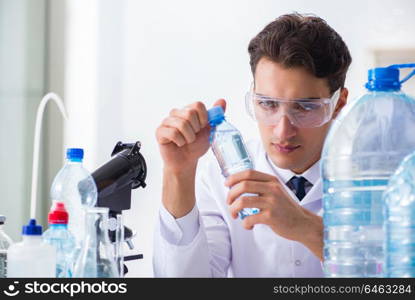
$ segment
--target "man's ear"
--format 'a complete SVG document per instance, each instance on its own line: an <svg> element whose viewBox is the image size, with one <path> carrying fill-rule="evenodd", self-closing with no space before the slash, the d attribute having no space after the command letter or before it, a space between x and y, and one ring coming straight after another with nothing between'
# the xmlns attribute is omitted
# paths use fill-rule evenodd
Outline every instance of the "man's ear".
<svg viewBox="0 0 415 300"><path fill-rule="evenodd" d="M334 112L333 115L332 119L336 119L341 110L342 110L347 103L348 93L348 89L346 88L342 88L340 92L339 100L338 101Z"/></svg>

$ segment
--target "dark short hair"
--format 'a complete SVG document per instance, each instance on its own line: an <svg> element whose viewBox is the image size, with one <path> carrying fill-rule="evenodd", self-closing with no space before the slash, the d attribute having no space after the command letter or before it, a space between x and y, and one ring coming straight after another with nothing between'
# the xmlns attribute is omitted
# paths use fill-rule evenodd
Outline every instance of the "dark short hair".
<svg viewBox="0 0 415 300"><path fill-rule="evenodd" d="M255 75L255 71L259 60L264 57L282 65L287 68L296 67L304 67L315 76L319 78L326 78L331 92L333 92L344 85L347 71L352 61L348 48L339 34L333 29L322 19L316 16L294 13L292 14L282 15L269 24L258 34L250 41L248 48L252 73Z"/></svg>

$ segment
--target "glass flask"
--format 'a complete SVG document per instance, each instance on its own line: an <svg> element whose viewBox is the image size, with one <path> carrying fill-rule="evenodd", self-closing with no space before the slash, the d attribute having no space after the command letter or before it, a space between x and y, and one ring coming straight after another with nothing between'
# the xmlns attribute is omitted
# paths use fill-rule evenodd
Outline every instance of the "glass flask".
<svg viewBox="0 0 415 300"><path fill-rule="evenodd" d="M120 277L124 277L124 259L123 246L125 241L124 240L124 226L123 219L121 214L117 214L117 219L116 236L116 240L114 244L115 254L115 256Z"/></svg>
<svg viewBox="0 0 415 300"><path fill-rule="evenodd" d="M115 278L120 277L118 268L113 250L114 248L110 243L108 231L108 217L109 209L104 207L94 207L86 210L85 222L86 233L84 243L74 267L74 277L83 278Z"/></svg>

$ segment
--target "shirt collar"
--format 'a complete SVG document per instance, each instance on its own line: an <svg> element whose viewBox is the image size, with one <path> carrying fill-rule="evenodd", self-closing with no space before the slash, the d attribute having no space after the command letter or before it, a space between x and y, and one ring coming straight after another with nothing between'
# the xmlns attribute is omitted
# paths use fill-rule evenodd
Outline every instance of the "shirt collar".
<svg viewBox="0 0 415 300"><path fill-rule="evenodd" d="M283 169L276 166L269 157L267 153L265 153L266 157L267 160L274 172L276 172L284 182L285 183L286 183L294 176L301 176L303 177L312 184L315 185L318 180L320 177L320 160L319 160L308 169L304 172L301 174L297 174L287 169Z"/></svg>

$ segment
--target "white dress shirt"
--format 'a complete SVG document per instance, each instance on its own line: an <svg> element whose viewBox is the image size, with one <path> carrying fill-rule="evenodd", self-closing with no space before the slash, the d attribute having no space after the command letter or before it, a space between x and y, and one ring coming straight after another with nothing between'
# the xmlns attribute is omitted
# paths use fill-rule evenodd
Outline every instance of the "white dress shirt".
<svg viewBox="0 0 415 300"><path fill-rule="evenodd" d="M244 229L240 219L232 219L226 200L228 189L224 184L225 179L222 175L218 164L213 154L206 164L199 164L196 182L196 206L185 216L176 220L161 204L160 212L154 236L154 249L153 258L154 276L160 277L323 277L321 261L307 248L301 243L283 238L276 234L266 225L258 224L251 230ZM294 201L318 215L322 215L321 199L322 195L322 187L318 162L302 174L296 174L289 170L281 169L274 165L268 157L260 141L252 141L246 144L256 170L275 176L279 179ZM295 175L304 177L313 185L301 202L289 188L284 184Z"/></svg>

